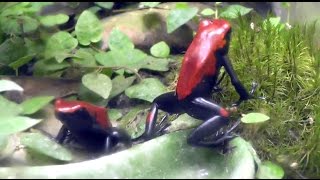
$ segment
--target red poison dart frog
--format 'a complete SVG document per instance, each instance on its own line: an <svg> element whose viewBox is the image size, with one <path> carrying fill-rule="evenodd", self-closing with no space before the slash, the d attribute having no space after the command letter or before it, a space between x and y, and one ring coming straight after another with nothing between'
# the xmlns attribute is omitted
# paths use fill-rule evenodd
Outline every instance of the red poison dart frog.
<svg viewBox="0 0 320 180"><path fill-rule="evenodd" d="M68 131L76 141L87 149L92 150L106 150L107 152L111 152L113 147L119 143L122 143L128 146L131 145L131 137L123 130L113 127L108 117L107 110L106 108L97 106L86 102L73 100L74 101L69 101L61 99L57 99L55 102L55 115L63 124L56 138L59 143L63 143L68 135Z"/></svg>
<svg viewBox="0 0 320 180"><path fill-rule="evenodd" d="M218 79L220 68L223 67L230 77L232 84L241 98L233 106L237 106L243 101L252 98L252 94L258 84L254 85L250 94L239 80L234 70L230 61L227 56L231 33L231 26L228 21L221 19L214 20L203 20L201 21L196 34L185 54L180 72L175 92L168 92L157 97L153 102L147 118L145 130L141 137L145 137L147 139L151 139L155 134L155 129L160 129L156 126L157 114L159 109L171 114L176 113L178 114L185 113L197 119L205 121L189 135L187 141L190 145L206 147L212 147L217 146L234 137L230 133L239 123L239 121L228 130L221 132L221 128L226 127L229 123L229 113L227 110L211 100L211 95L218 83ZM207 140L210 135L211 139Z"/></svg>

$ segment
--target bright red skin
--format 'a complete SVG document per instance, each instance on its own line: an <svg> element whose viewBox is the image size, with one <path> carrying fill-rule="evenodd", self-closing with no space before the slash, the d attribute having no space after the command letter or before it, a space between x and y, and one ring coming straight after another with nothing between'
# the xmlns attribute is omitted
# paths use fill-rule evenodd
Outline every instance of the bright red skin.
<svg viewBox="0 0 320 180"><path fill-rule="evenodd" d="M193 89L198 85L205 76L214 76L218 73L216 69L217 60L214 54L217 50L223 48L226 43L225 36L227 32L231 29L231 25L227 21L220 19L214 20L203 20L200 22L198 30L192 42L187 50L183 60L181 69L179 75L178 81L176 89L177 94L179 101L185 98L192 93Z"/></svg>
<svg viewBox="0 0 320 180"><path fill-rule="evenodd" d="M112 125L108 117L107 109L106 108L93 105L86 102L73 100L74 101L66 101L62 99L57 99L55 102L55 110L56 112L67 113L72 113L81 108L85 108L89 113L92 116L96 119L98 124L102 126L101 127L105 129L111 127L112 127Z"/></svg>

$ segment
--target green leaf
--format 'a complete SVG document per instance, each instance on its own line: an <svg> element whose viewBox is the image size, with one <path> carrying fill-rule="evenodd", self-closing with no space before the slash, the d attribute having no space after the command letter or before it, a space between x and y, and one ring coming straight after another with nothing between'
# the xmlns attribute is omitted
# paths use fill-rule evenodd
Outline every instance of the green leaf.
<svg viewBox="0 0 320 180"><path fill-rule="evenodd" d="M122 75L120 75L116 76L113 80L112 78L112 90L111 90L109 98L111 99L112 98L118 95L124 91L133 83L136 78L137 77L133 76L126 78Z"/></svg>
<svg viewBox="0 0 320 180"><path fill-rule="evenodd" d="M59 144L54 141L46 136L40 133L22 133L20 137L21 139L21 144L27 147L27 148L44 155L63 161L71 161L73 158L72 154L66 149Z"/></svg>
<svg viewBox="0 0 320 180"><path fill-rule="evenodd" d="M64 59L71 56L71 54L70 52L77 47L78 43L77 39L73 38L71 34L67 32L63 31L59 31L50 37L47 43L45 53L46 59L52 58L52 57L56 58L57 62L61 63Z"/></svg>
<svg viewBox="0 0 320 180"><path fill-rule="evenodd" d="M35 56L35 54L31 54L27 55L23 57L22 57L15 61L9 64L10 67L14 69L17 69L22 66L26 64L32 60Z"/></svg>
<svg viewBox="0 0 320 180"><path fill-rule="evenodd" d="M73 163L64 165L12 167L1 167L0 170L1 171L0 178L7 179L13 175L17 178L46 179L53 177L57 179L75 179L79 178L88 179L104 178L109 179L119 178L136 179L198 179L202 178L209 179L253 179L255 173L254 162L250 153L247 149L246 141L238 137L230 141L231 145L235 147L230 153L223 155L214 149L210 148L195 148L188 145L186 140L191 131L181 131L179 132L171 133L148 141L123 151L92 160L78 163Z"/></svg>
<svg viewBox="0 0 320 180"><path fill-rule="evenodd" d="M37 124L42 121L39 119L33 119L28 117L22 116L3 116L2 114L0 122L0 135L6 135L15 133L23 131Z"/></svg>
<svg viewBox="0 0 320 180"><path fill-rule="evenodd" d="M33 72L35 76L43 76L51 74L57 72L66 68L70 66L67 62L58 63L54 60L52 59L49 59L45 60L37 61L34 66L34 72Z"/></svg>
<svg viewBox="0 0 320 180"><path fill-rule="evenodd" d="M8 34L17 34L28 33L36 30L39 26L39 22L35 19L28 16L7 16L9 17L4 17L0 18L0 23L2 27L2 31Z"/></svg>
<svg viewBox="0 0 320 180"><path fill-rule="evenodd" d="M106 9L112 9L112 8L114 4L114 2L94 2L95 4Z"/></svg>
<svg viewBox="0 0 320 180"><path fill-rule="evenodd" d="M259 165L258 170L256 176L257 178L262 179L282 179L284 176L284 170L280 166L273 163L269 161L264 161Z"/></svg>
<svg viewBox="0 0 320 180"><path fill-rule="evenodd" d="M155 44L151 47L150 51L153 56L161 58L165 58L169 56L170 52L170 48L164 41L160 41L162 42L159 42Z"/></svg>
<svg viewBox="0 0 320 180"><path fill-rule="evenodd" d="M108 114L110 121L115 121L122 117L122 115L121 110L117 109L108 109Z"/></svg>
<svg viewBox="0 0 320 180"><path fill-rule="evenodd" d="M147 69L155 71L168 71L169 69L168 65L169 65L170 60L168 59L156 58L152 56L147 56L146 61L142 67L140 68L143 69Z"/></svg>
<svg viewBox="0 0 320 180"><path fill-rule="evenodd" d="M170 33L171 33L184 24L194 17L197 13L199 8L195 7L181 6L183 7L177 8L177 7L169 12L169 13L166 20L167 28L167 32Z"/></svg>
<svg viewBox="0 0 320 180"><path fill-rule="evenodd" d="M147 79L143 79L140 83L130 87L129 88L125 90L125 94L130 98L135 98L145 100L151 102L157 97L162 94L166 92L166 88L158 79L154 78L145 78Z"/></svg>
<svg viewBox="0 0 320 180"><path fill-rule="evenodd" d="M30 99L25 100L25 101L20 104L23 109L23 112L21 114L27 115L32 114L36 112L52 101L55 97L53 96L40 96L38 97L34 97Z"/></svg>
<svg viewBox="0 0 320 180"><path fill-rule="evenodd" d="M221 13L220 12L220 17L233 19L238 17L238 15L243 16L247 14L251 11L252 11L252 8L248 8L240 5L230 5L226 10Z"/></svg>
<svg viewBox="0 0 320 180"><path fill-rule="evenodd" d="M217 12L210 8L206 8L204 9L199 13L205 16L210 16L215 14Z"/></svg>
<svg viewBox="0 0 320 180"><path fill-rule="evenodd" d="M102 24L99 20L92 12L86 10L82 12L78 19L77 23L75 27L75 32L78 40L81 45L85 45L86 46L90 44L91 42L95 43L100 41L102 38L103 28Z"/></svg>
<svg viewBox="0 0 320 180"><path fill-rule="evenodd" d="M56 15L41 16L40 18L40 22L45 26L49 27L62 24L66 23L69 19L69 16L65 14L54 14Z"/></svg>
<svg viewBox="0 0 320 180"><path fill-rule="evenodd" d="M112 83L111 79L107 76L103 74L91 73L87 74L86 74L82 77L82 81L83 85L92 91L96 93L105 99L106 99L109 97L111 89L112 89Z"/></svg>
<svg viewBox="0 0 320 180"><path fill-rule="evenodd" d="M139 7L147 7L151 8L155 7L161 3L162 2L140 2L139 5Z"/></svg>
<svg viewBox="0 0 320 180"><path fill-rule="evenodd" d="M77 64L79 64L83 66L96 66L96 60L94 56L96 54L93 49L89 48L80 48L80 49L76 51L76 52L72 58L74 63Z"/></svg>
<svg viewBox="0 0 320 180"><path fill-rule="evenodd" d="M23 110L19 105L14 102L11 101L7 99L0 95L0 117L7 116L15 116L21 113ZM1 117L0 122L1 124L2 119ZM0 132L1 134L1 130Z"/></svg>
<svg viewBox="0 0 320 180"><path fill-rule="evenodd" d="M10 38L8 39L0 45L0 62L3 64L9 64L17 60L22 57L24 57L27 53L27 49L24 45L24 42L22 38L17 38Z"/></svg>
<svg viewBox="0 0 320 180"><path fill-rule="evenodd" d="M266 121L270 119L271 118L266 115L261 113L250 113L245 115L241 118L241 121L244 123L258 123Z"/></svg>
<svg viewBox="0 0 320 180"><path fill-rule="evenodd" d="M146 62L145 59L148 55L146 54L140 50L136 49L132 49L124 52L122 51L110 51L96 54L95 57L98 62L103 65L107 67L124 67L133 69L137 71L143 66L144 66ZM127 71L131 74L133 72Z"/></svg>
<svg viewBox="0 0 320 180"><path fill-rule="evenodd" d="M23 88L19 85L13 81L4 79L3 79L1 80L0 81L0 92L7 91L23 91Z"/></svg>
<svg viewBox="0 0 320 180"><path fill-rule="evenodd" d="M196 119L192 117L185 113L180 115L179 116L179 117L173 121L172 121L170 126L167 129L168 132L172 132L180 130L194 128L198 126L203 123L203 121L198 119Z"/></svg>
<svg viewBox="0 0 320 180"><path fill-rule="evenodd" d="M134 45L129 37L118 29L117 28L113 28L109 36L108 43L108 47L109 45L110 50L116 50L124 52L125 51L129 50L133 50L134 49Z"/></svg>

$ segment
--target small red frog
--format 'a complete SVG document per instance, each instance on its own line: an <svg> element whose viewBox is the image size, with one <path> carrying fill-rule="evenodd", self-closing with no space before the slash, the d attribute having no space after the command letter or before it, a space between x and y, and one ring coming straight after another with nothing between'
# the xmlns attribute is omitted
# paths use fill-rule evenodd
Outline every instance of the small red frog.
<svg viewBox="0 0 320 180"><path fill-rule="evenodd" d="M111 152L114 146L121 142L128 146L132 145L131 144L131 138L125 131L112 126L108 116L107 109L103 107L96 106L92 104L86 102L74 100L69 100L57 99L55 102L55 115L63 124L56 138L59 143L63 143L67 136L69 131L72 136L76 141L87 149L93 151L106 150L107 152Z"/></svg>
<svg viewBox="0 0 320 180"><path fill-rule="evenodd" d="M234 70L230 61L227 56L230 41L231 31L231 26L228 21L221 19L215 19L213 20L202 20L199 25L197 32L192 42L186 52L183 60L177 83L176 91L167 93L161 95L154 100L147 118L145 132L140 136L150 140L155 134L157 115L159 109L171 114L176 113L178 114L185 113L197 119L205 121L190 134L187 141L189 144L197 146L210 147L216 146L234 137L229 133L240 123L238 122L226 132L221 129L229 124L229 113L227 110L211 100L211 96L217 85L219 83L218 78L221 67L224 67L231 79L232 84L241 98L233 106L237 106L243 101L251 98L257 83L249 93L239 80ZM210 136L211 140L205 140Z"/></svg>

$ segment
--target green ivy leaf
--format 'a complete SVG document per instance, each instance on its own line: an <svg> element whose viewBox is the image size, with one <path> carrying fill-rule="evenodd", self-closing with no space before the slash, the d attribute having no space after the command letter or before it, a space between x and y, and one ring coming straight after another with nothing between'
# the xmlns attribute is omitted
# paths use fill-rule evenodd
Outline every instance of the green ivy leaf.
<svg viewBox="0 0 320 180"><path fill-rule="evenodd" d="M130 98L135 98L145 100L151 102L158 96L166 92L166 88L161 82L161 81L155 78L145 78L147 79L143 79L140 83L130 87L129 88L125 90L125 94Z"/></svg>
<svg viewBox="0 0 320 180"><path fill-rule="evenodd" d="M153 56L161 58L165 58L169 56L170 52L170 48L164 41L160 41L162 42L159 42L155 44L150 48L150 52Z"/></svg>
<svg viewBox="0 0 320 180"><path fill-rule="evenodd" d="M170 33L171 33L184 24L194 17L197 13L198 12L198 8L196 7L191 7L184 5L183 5L176 3L178 4L175 9L172 9L169 13L166 20L167 28L167 32Z"/></svg>
<svg viewBox="0 0 320 180"><path fill-rule="evenodd" d="M245 115L241 118L241 121L244 123L257 123L266 121L270 119L271 118L266 115L261 113L250 113Z"/></svg>
<svg viewBox="0 0 320 180"><path fill-rule="evenodd" d="M123 51L114 51L112 50L107 52L99 53L95 55L96 60L101 64L107 67L124 67L133 69L138 71L146 62L145 60L147 56L147 54L146 54L140 50L136 49L131 49L133 50ZM133 72L127 71L128 73L132 73Z"/></svg>
<svg viewBox="0 0 320 180"><path fill-rule="evenodd" d="M206 8L204 9L199 13L205 16L210 16L215 14L217 12L210 8Z"/></svg>
<svg viewBox="0 0 320 180"><path fill-rule="evenodd" d="M10 80L3 79L1 80L0 81L0 92L9 91L23 91L23 88L21 86L14 82Z"/></svg>
<svg viewBox="0 0 320 180"><path fill-rule="evenodd" d="M147 7L151 8L155 7L161 3L162 2L140 2L139 5L139 7L144 8L142 7Z"/></svg>
<svg viewBox="0 0 320 180"><path fill-rule="evenodd" d="M66 149L59 144L52 140L46 136L40 133L22 133L20 137L21 144L30 149L41 154L43 154L52 158L57 159L63 161L71 161L73 158L72 154Z"/></svg>
<svg viewBox="0 0 320 180"><path fill-rule="evenodd" d="M109 36L108 43L108 45L111 51L112 50L117 51L115 50L121 51L132 50L134 49L134 45L129 37L118 29L117 28L113 28Z"/></svg>
<svg viewBox="0 0 320 180"><path fill-rule="evenodd" d="M22 57L15 61L9 64L8 66L14 69L17 69L22 66L26 64L32 60L35 56L35 54L31 54L27 55L23 57Z"/></svg>
<svg viewBox="0 0 320 180"><path fill-rule="evenodd" d="M112 78L112 89L110 93L110 97L109 97L110 99L118 95L124 91L133 83L136 78L137 77L133 76L126 78L122 75L120 75L116 76L113 80Z"/></svg>
<svg viewBox="0 0 320 180"><path fill-rule="evenodd" d="M22 107L21 107L17 104L16 103L9 100L0 95L0 117L7 116L15 116L19 114L23 111ZM2 120L3 119L1 119L0 124ZM0 132L1 134L1 129Z"/></svg>
<svg viewBox="0 0 320 180"><path fill-rule="evenodd" d="M110 121L115 121L122 117L123 116L121 112L121 110L117 109L108 109L108 115L110 119Z"/></svg>
<svg viewBox="0 0 320 180"><path fill-rule="evenodd" d="M27 115L32 114L36 112L52 101L55 97L53 96L40 96L38 97L34 97L30 99L28 99L21 103L20 106L22 107L23 111L21 114Z"/></svg>
<svg viewBox="0 0 320 180"><path fill-rule="evenodd" d="M69 63L65 62L58 63L54 60L52 59L49 59L45 60L37 61L34 66L34 72L33 72L35 76L42 76L49 75L53 73L55 73L64 69L70 66Z"/></svg>
<svg viewBox="0 0 320 180"><path fill-rule="evenodd" d="M83 66L95 66L97 65L96 60L94 56L96 54L93 49L89 48L80 48L80 49L76 51L76 52L72 58L74 63L77 64L79 64Z"/></svg>
<svg viewBox="0 0 320 180"><path fill-rule="evenodd" d="M238 15L243 16L249 13L249 12L253 10L252 8L248 8L240 5L230 5L226 10L221 13L220 12L220 17L233 19L238 17Z"/></svg>
<svg viewBox="0 0 320 180"><path fill-rule="evenodd" d="M269 161L264 161L259 165L258 170L256 176L257 178L262 179L282 179L284 175L284 170L280 166Z"/></svg>
<svg viewBox="0 0 320 180"><path fill-rule="evenodd" d="M75 27L75 32L78 40L81 45L85 45L86 46L90 44L91 42L95 43L100 41L102 39L103 27L100 21L99 20L92 12L86 10L82 12L78 19L77 23Z"/></svg>
<svg viewBox="0 0 320 180"><path fill-rule="evenodd" d="M113 5L114 7L114 2L94 2L95 4L105 9L112 9Z"/></svg>
<svg viewBox="0 0 320 180"><path fill-rule="evenodd" d="M106 99L109 97L111 89L112 89L112 83L111 79L107 76L103 74L91 73L87 74L86 74L82 77L82 81L83 85L92 91L99 95L105 99Z"/></svg>
<svg viewBox="0 0 320 180"><path fill-rule="evenodd" d="M22 38L19 38L15 37L17 38L12 38L8 39L0 45L0 62L3 64L9 64L13 62L26 55L27 53L27 49L24 45L24 42Z"/></svg>
<svg viewBox="0 0 320 180"><path fill-rule="evenodd" d="M17 34L28 33L36 30L39 26L39 22L35 19L28 16L6 16L8 17L4 17L0 18L0 22L3 33L4 32L8 34Z"/></svg>
<svg viewBox="0 0 320 180"><path fill-rule="evenodd" d="M146 64L145 62L144 65L140 68L143 69L147 69L155 71L168 71L169 69L168 65L169 65L170 60L168 59L160 58L156 58L151 56L147 56L146 60Z"/></svg>
<svg viewBox="0 0 320 180"><path fill-rule="evenodd" d="M62 24L66 23L69 19L69 16L65 14L54 14L56 15L41 16L40 19L41 24L43 24L45 26L49 27Z"/></svg>
<svg viewBox="0 0 320 180"><path fill-rule="evenodd" d="M46 59L52 58L53 57L60 63L66 58L71 56L70 51L71 51L77 47L78 43L77 39L73 38L71 34L67 32L63 31L60 31L51 36L48 41L46 47L45 53Z"/></svg>
<svg viewBox="0 0 320 180"><path fill-rule="evenodd" d="M37 124L42 121L39 119L33 119L28 117L22 116L1 116L0 127L0 135L7 135L23 131Z"/></svg>

